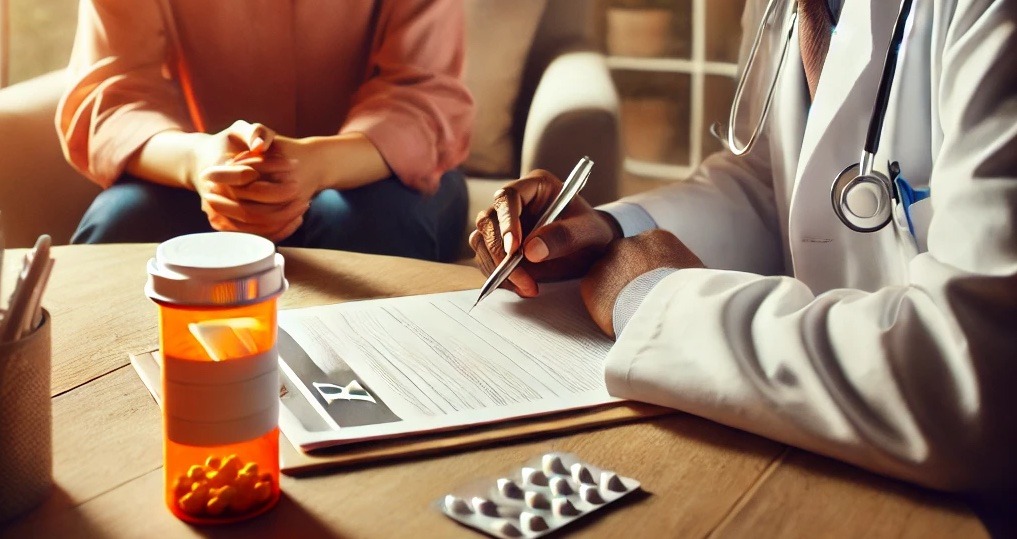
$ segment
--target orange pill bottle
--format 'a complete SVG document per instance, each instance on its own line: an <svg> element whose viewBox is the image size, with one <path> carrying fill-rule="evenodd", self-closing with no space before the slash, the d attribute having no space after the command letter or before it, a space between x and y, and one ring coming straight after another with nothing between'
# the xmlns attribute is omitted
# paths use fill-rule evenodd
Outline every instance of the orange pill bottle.
<svg viewBox="0 0 1017 539"><path fill-rule="evenodd" d="M198 524L229 523L253 517L272 508L279 500L279 390L277 341L277 298L286 290L283 259L269 240L249 234L218 232L177 237L160 244L148 265L147 295L158 304L162 369L165 499L172 514L185 521Z"/></svg>

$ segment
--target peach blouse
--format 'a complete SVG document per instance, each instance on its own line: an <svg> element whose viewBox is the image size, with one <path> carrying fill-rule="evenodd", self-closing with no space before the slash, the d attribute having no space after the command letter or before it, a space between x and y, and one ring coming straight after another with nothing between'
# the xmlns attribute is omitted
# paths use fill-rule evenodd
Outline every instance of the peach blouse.
<svg viewBox="0 0 1017 539"><path fill-rule="evenodd" d="M57 111L57 127L65 155L71 164L102 187L110 187L123 172L127 161L152 135L164 130L219 132L237 120L262 123L284 136L299 137L357 132L369 137L396 175L408 186L428 193L436 189L441 174L465 160L473 111L472 99L461 78L464 58L464 14L460 0L83 0L69 69L72 82Z"/></svg>

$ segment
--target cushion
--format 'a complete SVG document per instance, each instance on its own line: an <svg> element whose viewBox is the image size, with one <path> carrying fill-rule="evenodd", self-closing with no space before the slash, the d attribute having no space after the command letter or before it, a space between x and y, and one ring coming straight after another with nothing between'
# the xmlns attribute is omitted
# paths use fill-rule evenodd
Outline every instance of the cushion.
<svg viewBox="0 0 1017 539"><path fill-rule="evenodd" d="M512 135L513 114L520 87L523 70L532 42L548 0L465 0L466 26L466 51L465 82L472 93L476 104L476 114L469 155L462 167L467 174L490 177L495 176L507 177L515 173L517 152Z"/></svg>

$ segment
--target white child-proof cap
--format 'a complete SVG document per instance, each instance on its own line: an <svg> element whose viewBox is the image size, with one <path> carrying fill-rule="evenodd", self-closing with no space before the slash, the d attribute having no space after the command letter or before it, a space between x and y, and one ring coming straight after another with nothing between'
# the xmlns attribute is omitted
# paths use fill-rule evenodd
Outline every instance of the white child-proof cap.
<svg viewBox="0 0 1017 539"><path fill-rule="evenodd" d="M267 239L251 234L231 232L215 232L186 235L174 238L159 245L155 257L148 261L149 278L146 287L146 293L152 300L173 304L195 306L223 306L252 304L274 297L285 291L288 285L284 275L284 260L281 254L276 253L274 244Z"/></svg>

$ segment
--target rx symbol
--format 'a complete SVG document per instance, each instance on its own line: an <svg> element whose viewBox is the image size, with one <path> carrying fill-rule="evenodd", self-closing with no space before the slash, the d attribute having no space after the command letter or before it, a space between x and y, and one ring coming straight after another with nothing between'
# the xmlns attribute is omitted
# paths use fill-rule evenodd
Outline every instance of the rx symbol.
<svg viewBox="0 0 1017 539"><path fill-rule="evenodd" d="M372 395L360 385L358 381L354 379L346 387L333 384L313 382L312 384L326 402L327 405L337 400L356 401L366 401L376 405L376 402Z"/></svg>

